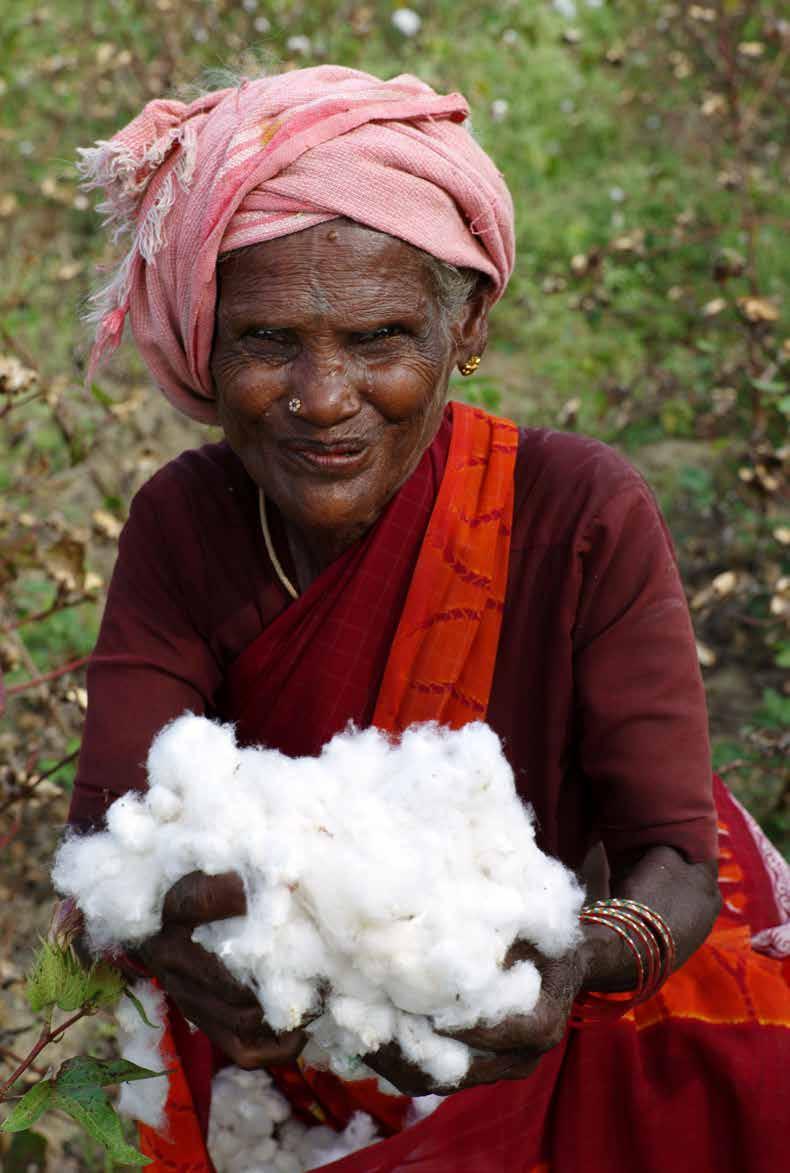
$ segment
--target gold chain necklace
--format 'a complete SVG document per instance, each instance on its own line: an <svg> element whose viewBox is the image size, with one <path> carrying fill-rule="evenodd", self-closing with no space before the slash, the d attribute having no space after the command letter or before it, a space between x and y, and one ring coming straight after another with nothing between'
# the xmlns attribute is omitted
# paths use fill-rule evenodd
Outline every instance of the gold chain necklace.
<svg viewBox="0 0 790 1173"><path fill-rule="evenodd" d="M267 552L279 580L289 595L294 599L299 598L299 593L285 573L274 549L268 525L265 496L263 492L259 487L258 494L260 520Z"/></svg>

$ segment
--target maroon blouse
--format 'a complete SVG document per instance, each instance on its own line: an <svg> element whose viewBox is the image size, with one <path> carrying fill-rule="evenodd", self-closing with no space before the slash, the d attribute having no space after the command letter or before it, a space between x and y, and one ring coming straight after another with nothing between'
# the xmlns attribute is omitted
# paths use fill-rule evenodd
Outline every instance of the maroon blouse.
<svg viewBox="0 0 790 1173"><path fill-rule="evenodd" d="M716 834L704 695L689 616L669 537L650 491L635 470L607 446L588 438L541 429L522 430L516 469L515 512L507 598L487 720L502 739L521 794L534 805L542 848L578 868L590 844L601 838L611 857L657 843L673 846L694 862L716 857ZM186 710L223 717L224 680L231 664L290 603L269 561L260 529L256 488L230 448L222 442L184 453L154 476L135 497L123 534L97 647L88 670L89 709L69 821L82 827L97 823L112 800L129 788L145 786L144 762L152 737L166 722ZM438 489L450 440L446 420L423 461ZM287 544L273 509L272 539L287 570ZM378 682L371 681L370 715ZM386 618L394 632L399 615Z"/></svg>

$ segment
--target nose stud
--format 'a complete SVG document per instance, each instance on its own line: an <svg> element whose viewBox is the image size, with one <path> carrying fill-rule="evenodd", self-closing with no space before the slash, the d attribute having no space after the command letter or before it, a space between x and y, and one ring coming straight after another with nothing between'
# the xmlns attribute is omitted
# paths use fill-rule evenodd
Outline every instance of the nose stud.
<svg viewBox="0 0 790 1173"><path fill-rule="evenodd" d="M297 414L301 411L302 405L301 399L297 397L292 397L288 402L288 409L291 414Z"/></svg>

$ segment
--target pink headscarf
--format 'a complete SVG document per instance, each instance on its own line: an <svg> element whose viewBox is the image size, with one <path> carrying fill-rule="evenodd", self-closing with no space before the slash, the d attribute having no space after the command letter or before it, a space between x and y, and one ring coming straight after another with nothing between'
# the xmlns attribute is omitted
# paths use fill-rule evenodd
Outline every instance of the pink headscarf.
<svg viewBox="0 0 790 1173"><path fill-rule="evenodd" d="M179 410L200 421L217 422L209 365L215 317L217 257L223 252L289 234L341 216L400 238L453 265L477 269L490 277L498 298L512 270L514 254L512 201L501 174L463 126L470 110L461 94L441 96L413 76L403 75L385 82L359 71L333 66L320 66L244 83L190 103L157 99L115 137L81 153L86 186L104 188L107 200L99 207L118 235L130 233L134 241L115 278L99 297L99 322L89 370L119 346L127 312L138 348L161 390Z"/></svg>

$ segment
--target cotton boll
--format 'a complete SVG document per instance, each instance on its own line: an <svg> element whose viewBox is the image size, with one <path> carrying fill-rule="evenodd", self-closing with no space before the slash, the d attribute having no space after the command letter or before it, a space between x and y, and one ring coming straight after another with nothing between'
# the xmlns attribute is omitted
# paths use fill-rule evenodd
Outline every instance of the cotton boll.
<svg viewBox="0 0 790 1173"><path fill-rule="evenodd" d="M156 868L152 868L147 857L131 852L124 853L114 838L105 831L93 835L72 837L65 840L56 857L52 875L54 885L62 895L75 897L85 917L89 943L98 951L153 935L160 926L158 900L159 880Z"/></svg>
<svg viewBox="0 0 790 1173"><path fill-rule="evenodd" d="M304 1167L297 1157L293 1154L281 1150L275 1157L272 1166L272 1173L304 1173ZM269 1173L268 1169L265 1173Z"/></svg>
<svg viewBox="0 0 790 1173"><path fill-rule="evenodd" d="M158 930L164 896L173 883L195 869L213 874L233 868L243 877L247 901L247 916L198 927L193 938L220 957L236 978L255 990L272 1027L287 1030L324 1007L309 1027L311 1052L324 1053L324 1065L346 1076L367 1072L358 1057L402 1035L414 1060L443 1085L456 1083L467 1067L466 1048L435 1033L433 1024L491 1022L532 1009L539 979L536 969L502 972L506 952L516 939L532 941L546 956L559 956L577 941L581 890L569 871L537 850L531 814L519 799L497 736L481 723L453 731L430 725L412 727L398 742L373 729L340 733L316 758L290 759L274 750L237 748L233 730L190 715L173 722L155 739L149 758L148 797L128 796L113 808L106 833L65 843L55 864L57 886L77 898L93 940L103 946L136 941Z"/></svg>
<svg viewBox="0 0 790 1173"><path fill-rule="evenodd" d="M352 1116L346 1128L341 1134L333 1133L330 1129L318 1128L309 1130L306 1139L310 1144L311 1150L308 1157L312 1163L305 1167L310 1169L319 1167L340 1159L370 1145L379 1138L374 1121L365 1112L356 1112Z"/></svg>
<svg viewBox="0 0 790 1173"><path fill-rule="evenodd" d="M529 919L522 935L531 941L547 957L555 958L561 956L576 944L582 938L577 916L584 897L583 889L574 876L557 860L541 855L539 862L542 882L534 886L531 904L535 911L534 916Z"/></svg>
<svg viewBox="0 0 790 1173"><path fill-rule="evenodd" d="M378 1138L374 1122L364 1113L355 1113L345 1131L338 1133L325 1126L309 1128L291 1116L287 1102L272 1085L270 1078L265 1071L246 1072L231 1066L219 1072L213 1079L207 1147L217 1173L304 1173L338 1159L372 1143Z"/></svg>
<svg viewBox="0 0 790 1173"><path fill-rule="evenodd" d="M179 795L164 785L152 786L145 797L149 809L154 818L160 823L171 822L179 817L183 808L183 804Z"/></svg>
<svg viewBox="0 0 790 1173"><path fill-rule="evenodd" d="M284 1096L279 1093L276 1089L272 1088L268 1098L268 1107L271 1118L275 1125L279 1125L290 1118L290 1108L288 1102Z"/></svg>
<svg viewBox="0 0 790 1173"><path fill-rule="evenodd" d="M399 1014L396 1035L397 1041L406 1059L418 1066L424 1071L440 1086L456 1086L467 1073L471 1059L471 1052L466 1045L458 1041L436 1035L427 1019L413 1015Z"/></svg>
<svg viewBox="0 0 790 1173"><path fill-rule="evenodd" d="M434 986L440 982L445 991L450 995L457 994L466 999L479 999L482 992L495 982L500 973L499 963L505 955L489 933L476 931L474 926L462 938L454 934L440 938L424 959L425 971L433 980ZM401 1009L412 1009L404 1005Z"/></svg>
<svg viewBox="0 0 790 1173"><path fill-rule="evenodd" d="M153 1071L164 1071L168 1065L160 1050L165 1028L165 1010L164 995L148 981L137 982L132 991L142 1005L150 1026L144 1022L130 999L123 997L115 1011L119 1029L119 1042L122 1058ZM161 1129L164 1124L169 1082L167 1073L155 1078L122 1083L117 1107L120 1113L142 1122L155 1129Z"/></svg>
<svg viewBox="0 0 790 1173"><path fill-rule="evenodd" d="M247 1173L257 1162L270 1161L279 1149L273 1135L276 1120L287 1118L289 1110L284 1098L272 1086L270 1076L264 1070L244 1071L231 1066L223 1069L215 1076L212 1085L212 1098L207 1145L218 1173Z"/></svg>
<svg viewBox="0 0 790 1173"><path fill-rule="evenodd" d="M235 971L240 969L245 965L248 952L243 943L248 924L246 915L198 925L192 932L192 940L207 950L214 953L227 965L232 965Z"/></svg>
<svg viewBox="0 0 790 1173"><path fill-rule="evenodd" d="M308 1024L306 1028L309 1040L303 1054L304 1062L309 1065L318 1069L330 1070L343 1079L377 1078L362 1061L361 1056L364 1051L364 1044L357 1034L339 1025L330 1014L325 1013Z"/></svg>
<svg viewBox="0 0 790 1173"><path fill-rule="evenodd" d="M278 1129L278 1136L282 1149L293 1152L297 1151L303 1140L304 1136L307 1131L307 1127L299 1120L295 1117L289 1115L283 1122Z"/></svg>
<svg viewBox="0 0 790 1173"><path fill-rule="evenodd" d="M232 725L219 724L191 714L185 714L167 725L153 741L147 759L148 776L179 794L189 795L195 791L204 791L204 798L217 791L219 781L232 776L239 763L239 754Z"/></svg>
<svg viewBox="0 0 790 1173"><path fill-rule="evenodd" d="M466 1029L477 1025L494 1026L511 1016L530 1014L537 1003L541 987L540 973L532 961L522 961L503 971L499 971L484 993L476 998L473 1004L460 1004L433 1015L432 1021L439 1030L451 1030Z"/></svg>
<svg viewBox="0 0 790 1173"><path fill-rule="evenodd" d="M156 822L139 794L130 791L112 804L107 813L106 821L108 830L121 846L133 852L143 854L153 850L156 832Z"/></svg>
<svg viewBox="0 0 790 1173"><path fill-rule="evenodd" d="M279 1032L290 1031L300 1026L304 1020L316 1007L318 1001L315 986L307 982L280 972L263 979L259 978L258 992L266 1020L273 1030Z"/></svg>
<svg viewBox="0 0 790 1173"><path fill-rule="evenodd" d="M430 1094L413 1098L409 1106L406 1122L407 1127L413 1126L421 1120L426 1118L439 1108L447 1097Z"/></svg>
<svg viewBox="0 0 790 1173"><path fill-rule="evenodd" d="M393 1037L396 1011L392 1005L382 1002L376 1005L353 998L336 996L329 999L327 1008L334 1022L355 1035L360 1041L362 1052L374 1052Z"/></svg>
<svg viewBox="0 0 790 1173"><path fill-rule="evenodd" d="M278 1146L277 1142L272 1136L256 1144L253 1155L253 1160L262 1164L273 1161L278 1152ZM243 1164L239 1164L239 1173L245 1173L250 1168L249 1161L249 1156L247 1156Z"/></svg>
<svg viewBox="0 0 790 1173"><path fill-rule="evenodd" d="M313 979L328 967L328 952L319 932L313 923L302 915L295 913L293 919L278 930L275 937L274 953L287 959L289 968L297 978Z"/></svg>

